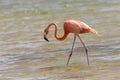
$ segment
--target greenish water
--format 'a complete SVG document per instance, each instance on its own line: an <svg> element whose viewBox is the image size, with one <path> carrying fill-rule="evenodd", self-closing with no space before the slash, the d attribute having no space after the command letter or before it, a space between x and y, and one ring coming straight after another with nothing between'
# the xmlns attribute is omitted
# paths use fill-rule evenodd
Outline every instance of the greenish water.
<svg viewBox="0 0 120 80"><path fill-rule="evenodd" d="M60 1L54 0L0 0L0 80L119 80L120 78L119 74L120 74L120 33L119 35L120 27L120 1L118 0L61 0ZM62 41L58 41L54 38L53 34L54 29L52 27L49 36L50 41L49 43L43 40L43 34L44 28L51 22L56 22L59 26L59 33L61 37L63 32L62 28L63 22L68 19L73 19L80 20L86 23L96 29L101 36L97 36L93 34L84 34L80 35L87 46L89 50L90 66L88 66L86 61L85 52L81 43L80 43L78 39L75 45L74 53L71 59L69 66L66 66L67 59L72 45L73 38L73 34L70 34L66 40Z"/></svg>

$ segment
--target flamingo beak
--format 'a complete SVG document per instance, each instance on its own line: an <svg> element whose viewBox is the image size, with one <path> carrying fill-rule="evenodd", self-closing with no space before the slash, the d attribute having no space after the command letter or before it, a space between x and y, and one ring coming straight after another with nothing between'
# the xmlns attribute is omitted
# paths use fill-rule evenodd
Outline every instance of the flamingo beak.
<svg viewBox="0 0 120 80"><path fill-rule="evenodd" d="M44 35L44 39L49 42L48 37L47 39L46 35Z"/></svg>

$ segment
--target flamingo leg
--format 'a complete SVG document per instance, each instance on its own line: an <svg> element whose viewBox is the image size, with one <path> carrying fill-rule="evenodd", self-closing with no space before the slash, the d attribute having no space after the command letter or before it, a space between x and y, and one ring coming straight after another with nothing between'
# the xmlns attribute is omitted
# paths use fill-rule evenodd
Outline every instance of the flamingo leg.
<svg viewBox="0 0 120 80"><path fill-rule="evenodd" d="M74 33L74 38L71 51L69 55L68 62L67 60L67 65L68 65L73 52L73 50L76 38L76 35Z"/></svg>
<svg viewBox="0 0 120 80"><path fill-rule="evenodd" d="M84 47L86 52L87 62L89 66L89 61L88 54L88 50L84 43L79 35L78 36L79 40L80 40Z"/></svg>

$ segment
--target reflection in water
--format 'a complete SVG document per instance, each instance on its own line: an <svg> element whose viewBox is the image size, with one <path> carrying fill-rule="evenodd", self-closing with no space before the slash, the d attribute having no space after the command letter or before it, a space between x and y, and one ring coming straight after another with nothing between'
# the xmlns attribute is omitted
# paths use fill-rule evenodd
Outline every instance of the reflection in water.
<svg viewBox="0 0 120 80"><path fill-rule="evenodd" d="M82 80L100 80L98 79L105 80L119 80L120 68L119 69L120 63L119 64L120 56L120 46L119 29L120 31L119 24L120 21L119 16L119 7L120 3L119 1L111 0L110 1L102 0L94 1L86 0L78 1L80 0L68 1L63 0L59 1L29 0L19 0L21 1L13 0L1 0L0 3L0 80ZM46 26L51 22L56 22L59 26L59 33L63 33L62 29L63 21L67 19L75 19L83 21L97 30L100 36L89 34L81 35L82 38L87 46L89 50L90 66L87 65L86 60L85 52L81 43L80 43L78 39L75 45L74 53L71 59L69 66L65 66L67 61L73 39L73 35L71 33L67 39L61 42L54 39L52 35L55 28L51 28L51 32L48 37L50 37L50 43L45 42L43 39L43 31Z"/></svg>

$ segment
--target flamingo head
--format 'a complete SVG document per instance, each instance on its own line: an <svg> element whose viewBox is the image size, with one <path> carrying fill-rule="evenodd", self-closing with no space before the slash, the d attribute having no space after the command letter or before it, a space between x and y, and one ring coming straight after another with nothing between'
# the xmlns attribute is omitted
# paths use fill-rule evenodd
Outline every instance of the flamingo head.
<svg viewBox="0 0 120 80"><path fill-rule="evenodd" d="M45 36L47 36L49 32L48 28L47 27L44 31L44 39L49 42L48 38Z"/></svg>

